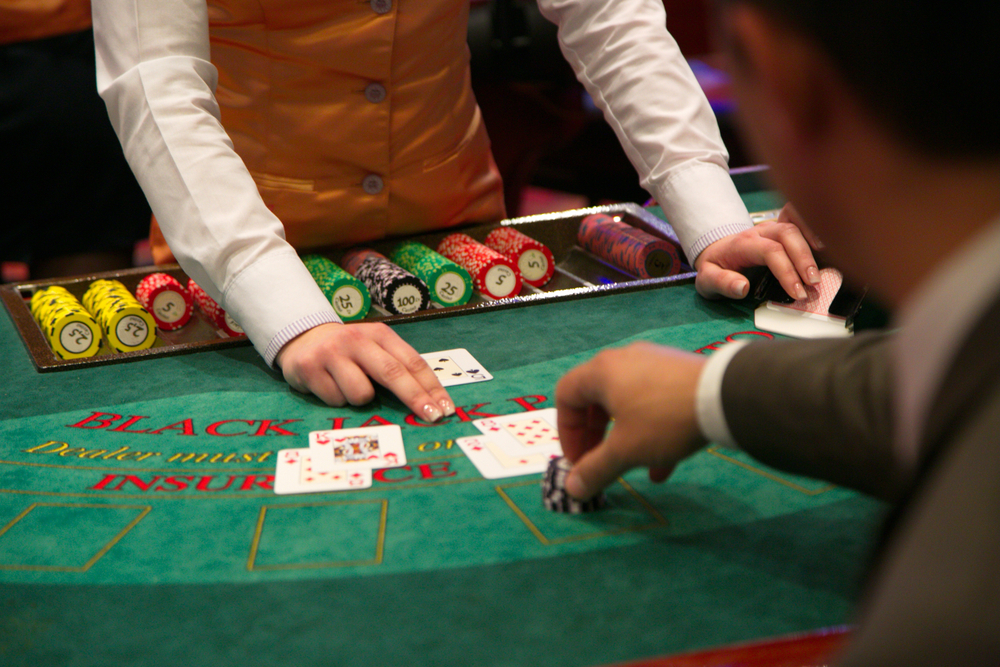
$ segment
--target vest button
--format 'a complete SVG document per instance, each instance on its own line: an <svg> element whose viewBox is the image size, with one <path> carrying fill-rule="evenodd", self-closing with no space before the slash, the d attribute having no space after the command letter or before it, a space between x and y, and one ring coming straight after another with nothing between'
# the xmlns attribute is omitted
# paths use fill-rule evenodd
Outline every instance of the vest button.
<svg viewBox="0 0 1000 667"><path fill-rule="evenodd" d="M381 103L386 97L387 93L386 89L382 84L376 83L371 83L365 87L364 94L367 100L372 103Z"/></svg>
<svg viewBox="0 0 1000 667"><path fill-rule="evenodd" d="M384 186L383 178L376 174L368 174L362 181L362 187L365 192L370 195L377 195L383 190Z"/></svg>
<svg viewBox="0 0 1000 667"><path fill-rule="evenodd" d="M385 14L391 11L392 7L392 0L370 0L370 5L373 11L378 14Z"/></svg>

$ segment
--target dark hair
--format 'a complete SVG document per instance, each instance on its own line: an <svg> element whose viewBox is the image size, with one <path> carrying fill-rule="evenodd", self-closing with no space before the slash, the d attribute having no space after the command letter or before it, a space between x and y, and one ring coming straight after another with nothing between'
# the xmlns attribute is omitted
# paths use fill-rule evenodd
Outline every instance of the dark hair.
<svg viewBox="0 0 1000 667"><path fill-rule="evenodd" d="M996 0L956 0L946 3L920 3L913 0L866 0L858 3L847 0L722 0L722 4L743 3L753 5L815 41L827 54L859 97L883 123L915 148L936 156L966 158L995 158L1000 156L1000 94L1000 2Z"/></svg>

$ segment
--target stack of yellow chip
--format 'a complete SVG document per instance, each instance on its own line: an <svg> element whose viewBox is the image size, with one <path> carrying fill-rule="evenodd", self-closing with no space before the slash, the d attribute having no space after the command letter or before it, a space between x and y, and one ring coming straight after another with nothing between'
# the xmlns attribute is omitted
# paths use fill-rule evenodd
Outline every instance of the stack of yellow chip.
<svg viewBox="0 0 1000 667"><path fill-rule="evenodd" d="M155 343L155 321L151 315L127 289L119 280L97 280L91 284L83 297L83 304L94 316L100 325L112 349L118 352L126 352L147 349Z"/></svg>
<svg viewBox="0 0 1000 667"><path fill-rule="evenodd" d="M54 285L38 291L33 295L30 304L30 310L49 342L56 356L62 359L70 359L90 357L97 354L102 344L102 338L98 324L77 298L62 286Z"/></svg>

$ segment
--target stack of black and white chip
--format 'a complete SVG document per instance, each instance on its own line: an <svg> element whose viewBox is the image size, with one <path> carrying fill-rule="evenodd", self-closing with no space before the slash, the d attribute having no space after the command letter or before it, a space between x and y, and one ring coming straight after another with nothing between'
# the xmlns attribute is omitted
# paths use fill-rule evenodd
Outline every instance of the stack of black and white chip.
<svg viewBox="0 0 1000 667"><path fill-rule="evenodd" d="M603 491L586 501L579 500L569 495L565 487L565 482L572 465L565 457L557 457L550 460L542 482L543 503L546 509L561 513L578 514L592 512L602 508L607 504L606 496Z"/></svg>

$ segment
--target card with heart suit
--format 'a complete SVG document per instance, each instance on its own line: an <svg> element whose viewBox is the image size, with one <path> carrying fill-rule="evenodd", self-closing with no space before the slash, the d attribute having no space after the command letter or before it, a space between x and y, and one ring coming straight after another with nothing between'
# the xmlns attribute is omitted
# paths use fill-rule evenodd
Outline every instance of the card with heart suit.
<svg viewBox="0 0 1000 667"><path fill-rule="evenodd" d="M309 432L309 441L313 465L316 470L324 472L340 469L366 468L370 470L375 469L399 467L406 464L406 456L400 427L394 425Z"/></svg>
<svg viewBox="0 0 1000 667"><path fill-rule="evenodd" d="M555 407L510 415L476 420L472 422L490 441L497 445L507 454L515 457L543 453L561 453L561 446L559 442Z"/></svg>
<svg viewBox="0 0 1000 667"><path fill-rule="evenodd" d="M512 456L489 437L484 435L456 439L456 443L486 479L498 479L524 475L545 473L549 460L561 455L561 450L554 451L550 448L545 451Z"/></svg>
<svg viewBox="0 0 1000 667"><path fill-rule="evenodd" d="M372 469L361 468L339 469L319 472L315 470L309 449L286 449L278 452L274 485L274 492L279 495L364 489L372 486Z"/></svg>
<svg viewBox="0 0 1000 667"><path fill-rule="evenodd" d="M446 387L487 381L494 378L466 349L454 349L444 351L421 354L434 372L442 386Z"/></svg>

